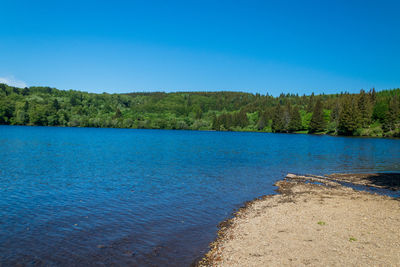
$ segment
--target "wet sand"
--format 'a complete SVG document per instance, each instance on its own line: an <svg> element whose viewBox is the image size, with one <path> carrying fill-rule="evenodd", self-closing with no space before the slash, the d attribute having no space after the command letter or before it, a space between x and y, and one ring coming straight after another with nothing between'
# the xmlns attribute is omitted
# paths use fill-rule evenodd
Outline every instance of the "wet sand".
<svg viewBox="0 0 400 267"><path fill-rule="evenodd" d="M287 178L275 184L280 194L263 197L247 203L244 207L234 214L233 218L221 223L217 240L210 244L210 250L198 264L200 266L330 266L400 266L400 199L354 190L337 182L354 182L368 186L395 190L399 188L400 174L344 174L321 177L314 176L310 177L293 175L288 174Z"/></svg>

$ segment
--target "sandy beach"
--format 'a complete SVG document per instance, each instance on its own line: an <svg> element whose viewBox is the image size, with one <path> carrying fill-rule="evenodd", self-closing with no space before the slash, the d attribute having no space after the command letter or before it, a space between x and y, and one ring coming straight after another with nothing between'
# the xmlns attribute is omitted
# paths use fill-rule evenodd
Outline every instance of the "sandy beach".
<svg viewBox="0 0 400 267"><path fill-rule="evenodd" d="M353 182L367 186L394 190L398 190L400 178L399 174L352 174L335 174L324 177L310 177L293 175L289 174L285 179L276 183L279 194L260 198L250 202L234 214L233 218L221 223L217 238L210 246L210 250L198 264L200 266L350 266L400 266L400 203L399 199L356 190L346 186L342 186L339 182Z"/></svg>

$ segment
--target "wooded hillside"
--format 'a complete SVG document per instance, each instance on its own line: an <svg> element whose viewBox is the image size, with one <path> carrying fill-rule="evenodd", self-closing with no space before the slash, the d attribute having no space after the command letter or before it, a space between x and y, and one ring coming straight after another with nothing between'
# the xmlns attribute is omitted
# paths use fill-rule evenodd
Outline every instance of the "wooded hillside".
<svg viewBox="0 0 400 267"><path fill-rule="evenodd" d="M400 89L385 90L376 93L374 89L367 91L361 90L359 94L344 93L331 95L313 95L282 94L278 97L238 92L188 92L166 93L161 92L120 94L97 94L70 90L66 91L48 87L17 88L0 83L0 124L21 125L88 127L140 128L157 129L227 130L240 131L323 133L337 135L372 136L389 136L400 137Z"/></svg>

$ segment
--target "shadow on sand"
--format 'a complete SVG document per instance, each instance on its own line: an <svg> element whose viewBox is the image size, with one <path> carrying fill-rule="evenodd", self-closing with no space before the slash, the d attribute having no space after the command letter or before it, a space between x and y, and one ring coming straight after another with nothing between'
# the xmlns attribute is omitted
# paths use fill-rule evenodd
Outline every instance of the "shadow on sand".
<svg viewBox="0 0 400 267"><path fill-rule="evenodd" d="M357 185L361 185L378 188L391 190L394 191L400 191L400 173L374 173L372 174L336 174L326 175L330 178L338 181L352 183Z"/></svg>

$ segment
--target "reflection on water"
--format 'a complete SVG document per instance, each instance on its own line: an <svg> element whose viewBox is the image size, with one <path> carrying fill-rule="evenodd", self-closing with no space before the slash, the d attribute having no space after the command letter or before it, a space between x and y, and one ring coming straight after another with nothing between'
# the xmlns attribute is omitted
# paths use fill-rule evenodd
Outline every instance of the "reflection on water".
<svg viewBox="0 0 400 267"><path fill-rule="evenodd" d="M143 130L71 128L23 127L0 126L0 265L20 264L37 265L188 265L207 248L208 243L214 239L218 222L224 219L243 202L264 194L273 194L273 183L288 173L299 173L326 174L336 172L380 172L400 170L400 140L279 134Z"/></svg>

